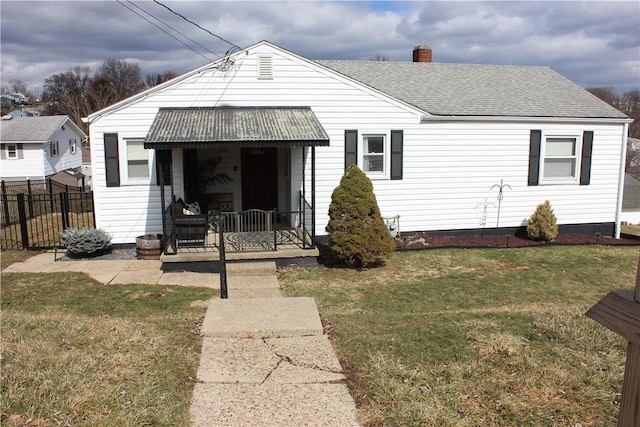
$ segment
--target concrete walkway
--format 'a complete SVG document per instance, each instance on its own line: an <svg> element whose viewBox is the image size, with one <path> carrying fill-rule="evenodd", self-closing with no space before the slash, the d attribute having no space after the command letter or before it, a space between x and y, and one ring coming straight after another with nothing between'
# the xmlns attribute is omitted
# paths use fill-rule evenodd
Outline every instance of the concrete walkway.
<svg viewBox="0 0 640 427"><path fill-rule="evenodd" d="M215 426L358 426L355 403L347 388L343 371L328 339L324 334L314 298L285 298L281 295L274 261L244 263L231 263L227 265L229 299L222 300L217 297L211 300L202 326L203 340L202 354L190 410L192 425L196 427ZM55 261L53 253L45 253L10 266L2 272L53 272L70 271L86 273L99 282L107 284L143 283L152 284L202 286L219 289L219 275L215 273L198 273L182 271L163 272L161 262L136 260L122 261L91 260L85 261Z"/></svg>

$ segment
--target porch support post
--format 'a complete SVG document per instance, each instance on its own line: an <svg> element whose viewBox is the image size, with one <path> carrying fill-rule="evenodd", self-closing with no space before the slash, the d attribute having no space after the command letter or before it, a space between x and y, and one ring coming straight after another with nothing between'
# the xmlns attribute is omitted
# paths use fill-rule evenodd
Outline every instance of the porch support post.
<svg viewBox="0 0 640 427"><path fill-rule="evenodd" d="M312 171L312 175L311 180L312 178L311 187L312 195L311 206L312 224L311 229L312 227L311 234L311 243L312 247L315 247L315 224L316 226L315 216L316 208L315 210L316 198L316 187L315 183L316 177L315 172L316 174L315 168L316 164L315 155L315 145L312 145L311 148L312 162L311 160Z"/></svg>
<svg viewBox="0 0 640 427"><path fill-rule="evenodd" d="M302 227L303 231L306 231L306 211L305 207L306 199L306 180L305 165L306 165L305 161L306 155L305 157L307 147L303 145L301 150L302 154L301 156L302 168L302 191L301 204L300 206L302 214ZM303 234L303 249L306 249L306 239Z"/></svg>
<svg viewBox="0 0 640 427"><path fill-rule="evenodd" d="M167 233L166 234L167 227L166 223L165 206L165 193L164 184L165 186L164 177L164 167L162 162L158 162L159 171L160 187L161 206L162 224L163 239L161 241L164 247L161 249L166 256L166 250L167 246L165 241Z"/></svg>

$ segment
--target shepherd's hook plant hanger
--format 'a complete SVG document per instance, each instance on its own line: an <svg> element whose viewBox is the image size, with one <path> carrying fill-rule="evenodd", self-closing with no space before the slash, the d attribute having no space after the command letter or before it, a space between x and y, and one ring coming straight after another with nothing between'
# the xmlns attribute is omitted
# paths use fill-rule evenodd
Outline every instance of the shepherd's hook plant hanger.
<svg viewBox="0 0 640 427"><path fill-rule="evenodd" d="M500 184L494 184L491 188L492 191L494 188L498 188L498 198L497 196L498 204L497 218L495 234L497 238L499 225L501 205L504 196L504 192L505 188L512 190L511 186L509 184L505 184L503 183L503 179L501 179Z"/></svg>

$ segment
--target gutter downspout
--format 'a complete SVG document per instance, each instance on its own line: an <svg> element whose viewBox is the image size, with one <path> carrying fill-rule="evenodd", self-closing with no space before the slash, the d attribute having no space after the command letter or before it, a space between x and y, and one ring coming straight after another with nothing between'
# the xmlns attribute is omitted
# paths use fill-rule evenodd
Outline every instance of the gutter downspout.
<svg viewBox="0 0 640 427"><path fill-rule="evenodd" d="M621 158L619 174L619 178L617 200L616 208L615 227L615 233L614 237L618 239L620 238L621 216L622 211L623 195L625 172L626 159L626 155L628 140L627 136L629 123L624 123L622 139Z"/></svg>

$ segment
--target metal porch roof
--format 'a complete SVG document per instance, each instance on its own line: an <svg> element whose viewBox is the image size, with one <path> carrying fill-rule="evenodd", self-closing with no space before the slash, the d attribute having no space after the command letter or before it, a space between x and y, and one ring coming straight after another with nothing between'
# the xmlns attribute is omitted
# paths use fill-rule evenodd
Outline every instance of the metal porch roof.
<svg viewBox="0 0 640 427"><path fill-rule="evenodd" d="M329 146L329 138L316 116L309 107L189 107L185 108L160 108L144 142L144 147L155 149L187 148L200 149L205 148L239 146L246 147Z"/></svg>

